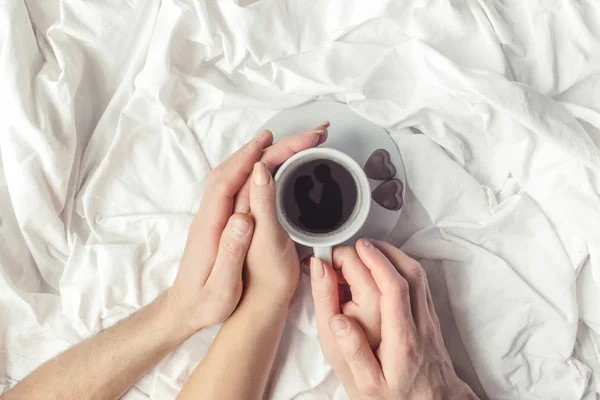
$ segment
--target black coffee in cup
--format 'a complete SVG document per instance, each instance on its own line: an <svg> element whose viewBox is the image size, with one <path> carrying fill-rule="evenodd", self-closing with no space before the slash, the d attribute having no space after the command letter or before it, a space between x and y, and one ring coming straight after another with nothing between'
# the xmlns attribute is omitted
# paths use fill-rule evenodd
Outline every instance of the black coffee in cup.
<svg viewBox="0 0 600 400"><path fill-rule="evenodd" d="M322 234L332 232L341 227L350 219L356 205L358 193L356 182L351 173L343 166L332 160L324 158L310 160L296 167L287 180L284 189L282 209L290 223L298 229L314 234Z"/></svg>

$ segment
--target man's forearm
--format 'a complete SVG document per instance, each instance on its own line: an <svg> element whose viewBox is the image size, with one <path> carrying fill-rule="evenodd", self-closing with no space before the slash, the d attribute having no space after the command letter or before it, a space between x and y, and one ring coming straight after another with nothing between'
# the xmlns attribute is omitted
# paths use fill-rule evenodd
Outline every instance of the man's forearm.
<svg viewBox="0 0 600 400"><path fill-rule="evenodd" d="M194 399L200 397L210 399L234 399L239 400L250 399L254 400L262 398L277 351L288 312L288 306L277 305L270 299L261 300L248 296L243 298L238 308L224 324L207 353L180 394L179 399Z"/></svg>
<svg viewBox="0 0 600 400"><path fill-rule="evenodd" d="M167 290L152 303L123 321L65 352L41 366L6 394L5 400L21 399L117 399L166 355L194 333L190 327L181 323L184 319L175 312L174 300Z"/></svg>

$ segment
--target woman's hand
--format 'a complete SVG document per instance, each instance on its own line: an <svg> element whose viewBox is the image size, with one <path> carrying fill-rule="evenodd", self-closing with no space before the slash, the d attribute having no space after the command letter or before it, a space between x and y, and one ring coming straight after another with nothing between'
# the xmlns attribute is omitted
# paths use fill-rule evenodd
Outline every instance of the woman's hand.
<svg viewBox="0 0 600 400"><path fill-rule="evenodd" d="M273 137L271 131L264 131L259 136L232 155L221 165L212 171L199 209L189 229L188 238L176 280L167 293L174 312L180 314L184 322L189 323L192 330L197 331L204 327L222 322L229 317L239 302L242 292L242 268L255 230L253 218L248 214L250 210L250 184L249 177L256 162L260 160L272 168L285 161L295 153L322 144L326 138L328 122L314 128L297 134L272 145Z"/></svg>
<svg viewBox="0 0 600 400"><path fill-rule="evenodd" d="M367 269L379 292L381 342L373 342L377 322L365 320L360 313L351 316L344 305L340 314L337 290L337 279L334 271L331 267L313 259L311 265L311 273L319 336L324 352L350 397L354 399L478 399L472 391L456 374L443 340L438 319L434 309L425 273L419 263L389 244L361 239L356 246L356 254ZM371 286L371 280L366 278L367 286Z"/></svg>
<svg viewBox="0 0 600 400"><path fill-rule="evenodd" d="M269 303L279 306L287 307L296 290L299 281L300 273L299 259L294 243L283 229L277 219L276 208L275 187L273 178L265 163L255 163L250 191L250 211L256 222L256 231L247 256L247 268L245 278L245 295L252 299L260 301L264 305Z"/></svg>
<svg viewBox="0 0 600 400"><path fill-rule="evenodd" d="M299 260L295 245L281 226L277 218L276 209L275 184L272 174L275 168L301 149L297 147L301 142L285 139L280 142L282 150L276 152L267 150L260 162L255 164L251 179L247 183L238 196L236 209L249 209L251 214L254 218L256 225L253 239L248 252L244 277L245 293L253 301L257 300L263 305L269 304L287 307L293 296L298 285L300 274ZM316 145L323 143L327 138L328 121L314 128L300 133L294 137L304 140L314 140L315 134L318 138Z"/></svg>

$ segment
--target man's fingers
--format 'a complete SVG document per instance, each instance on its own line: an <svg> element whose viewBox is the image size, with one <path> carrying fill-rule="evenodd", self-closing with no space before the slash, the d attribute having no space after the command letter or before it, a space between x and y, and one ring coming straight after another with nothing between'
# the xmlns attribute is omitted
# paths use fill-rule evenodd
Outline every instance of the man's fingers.
<svg viewBox="0 0 600 400"><path fill-rule="evenodd" d="M231 289L240 284L243 264L251 241L254 223L251 217L246 214L234 214L229 220L221 236L219 244L218 251L214 265L208 277L206 285L211 287L218 291L225 293L236 293L236 291Z"/></svg>
<svg viewBox="0 0 600 400"><path fill-rule="evenodd" d="M390 244L380 241L374 241L373 244L389 259L399 272L406 280L409 286L412 312L417 328L422 330L427 329L434 322L429 310L428 297L428 284L425 271L417 261L407 256L406 254Z"/></svg>
<svg viewBox="0 0 600 400"><path fill-rule="evenodd" d="M317 146L323 143L327 138L329 122L325 121L320 125L289 137L285 138L266 149L262 155L261 160L267 167L272 174L275 167L281 164L297 152ZM235 208L235 212L247 212L250 206L249 201L250 182L248 181L243 186L236 197Z"/></svg>
<svg viewBox="0 0 600 400"><path fill-rule="evenodd" d="M384 254L367 239L360 239L356 246L359 256L371 273L381 293L382 343L387 341L397 352L402 348L406 348L407 344L416 333L416 329L412 314L408 283L398 272L394 266ZM385 369L386 356L382 361Z"/></svg>
<svg viewBox="0 0 600 400"><path fill-rule="evenodd" d="M208 265L212 265L215 259L218 245L223 230L232 213L234 197L249 176L254 164L260 157L264 148L272 143L272 132L264 131L255 139L240 149L219 166L211 172L208 183L205 189L203 198L198 211L190 227L189 236L202 248L203 258Z"/></svg>
<svg viewBox="0 0 600 400"><path fill-rule="evenodd" d="M374 396L381 393L385 386L385 380L381 367L372 350L367 340L365 333L358 323L353 319L341 314L333 316L329 321L330 327L339 349L347 363L352 374L356 385L360 392L368 396Z"/></svg>

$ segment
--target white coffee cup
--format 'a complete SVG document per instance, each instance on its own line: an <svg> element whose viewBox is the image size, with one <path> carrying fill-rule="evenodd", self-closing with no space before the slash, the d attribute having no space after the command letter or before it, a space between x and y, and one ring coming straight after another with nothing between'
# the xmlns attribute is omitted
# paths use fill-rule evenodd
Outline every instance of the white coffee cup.
<svg viewBox="0 0 600 400"><path fill-rule="evenodd" d="M349 156L339 151L329 148L319 147L302 151L289 158L279 169L275 176L278 220L284 229L295 242L305 246L312 247L316 257L331 265L332 261L332 251L333 247L342 243L353 237L365 223L369 213L371 204L371 191L368 179L360 165ZM344 168L350 175L356 187L356 201L350 214L342 225L329 232L316 233L305 230L287 216L284 207L284 195L293 188L292 178L299 167L314 160L327 160L335 163Z"/></svg>

